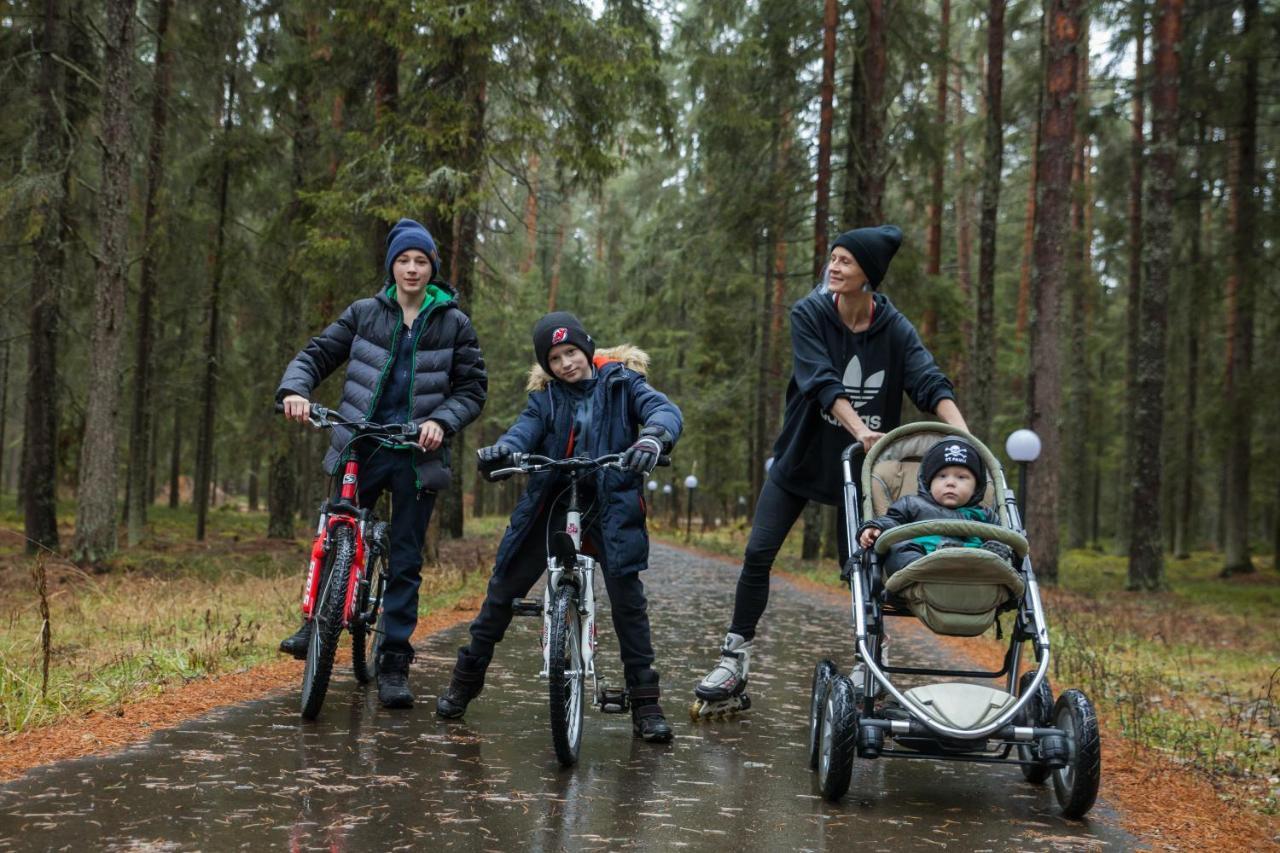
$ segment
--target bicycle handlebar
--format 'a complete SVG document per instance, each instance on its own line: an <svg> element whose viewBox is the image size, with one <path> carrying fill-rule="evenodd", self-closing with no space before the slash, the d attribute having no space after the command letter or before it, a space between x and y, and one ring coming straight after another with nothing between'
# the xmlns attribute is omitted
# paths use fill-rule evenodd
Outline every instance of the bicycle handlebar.
<svg viewBox="0 0 1280 853"><path fill-rule="evenodd" d="M567 471L574 472L587 471L605 467L622 468L621 461L623 454L619 453L603 455L594 459L583 457L570 457L559 460L531 453L515 452L511 454L513 466L494 470L483 475L491 481L499 477L514 474L533 474L551 471ZM659 457L657 466L669 466L671 461L669 456L664 455Z"/></svg>
<svg viewBox="0 0 1280 853"><path fill-rule="evenodd" d="M388 447L407 448L423 451L416 442L418 429L413 423L395 424L379 424L362 421L351 421L339 415L336 411L311 402L309 409L308 419L316 429L331 429L337 426L347 427L358 437L367 437L377 439ZM277 401L274 408L276 413L284 413L284 401Z"/></svg>

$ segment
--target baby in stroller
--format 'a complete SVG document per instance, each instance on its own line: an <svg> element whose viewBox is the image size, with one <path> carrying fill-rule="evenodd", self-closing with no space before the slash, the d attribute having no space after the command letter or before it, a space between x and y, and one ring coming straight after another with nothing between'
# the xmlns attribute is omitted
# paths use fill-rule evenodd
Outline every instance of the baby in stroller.
<svg viewBox="0 0 1280 853"><path fill-rule="evenodd" d="M1050 664L1050 635L1016 501L997 458L977 439L946 424L922 422L897 427L863 454L861 444L852 444L841 454L847 543L851 555L840 575L849 585L853 621L852 666L845 675L830 657L815 664L810 702L809 759L824 798L837 801L850 788L854 759L910 758L1018 766L1027 781L1041 785L1051 778L1062 815L1079 819L1093 806L1099 785L1101 758L1097 718L1086 695L1070 688L1055 699L1047 675ZM999 670L974 669L961 658L922 666L909 641L890 664L885 654L888 617L915 619L935 635L976 638L991 629L1010 642ZM1029 642L1033 657L1024 673L1021 652Z"/></svg>
<svg viewBox="0 0 1280 853"><path fill-rule="evenodd" d="M951 436L933 445L921 460L917 493L903 496L893 503L885 514L865 522L858 533L859 545L869 549L884 531L911 522L939 519L964 520L999 525L1001 520L995 511L982 505L985 489L979 491L978 484L987 482L985 468L977 449L963 438ZM1003 542L972 536L962 537L932 535L915 538L892 546L884 562L884 575L890 576L910 563L943 547L969 547L982 548L1012 562L1013 550Z"/></svg>

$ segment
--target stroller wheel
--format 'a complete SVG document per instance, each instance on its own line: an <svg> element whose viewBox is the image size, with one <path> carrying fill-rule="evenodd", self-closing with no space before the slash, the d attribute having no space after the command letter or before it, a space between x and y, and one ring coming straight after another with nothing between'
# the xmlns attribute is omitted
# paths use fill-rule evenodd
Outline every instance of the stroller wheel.
<svg viewBox="0 0 1280 853"><path fill-rule="evenodd" d="M1051 727L1054 701L1048 678L1045 678L1024 707L1023 725L1035 727ZM1046 762L1040 759L1037 751L1031 747L1019 745L1017 750L1021 761L1039 761L1035 764L1022 764L1021 769L1025 779L1032 784L1042 784L1048 779L1051 772ZM1024 695L1034 679L1034 672L1027 672L1020 677L1018 688L1018 696Z"/></svg>
<svg viewBox="0 0 1280 853"><path fill-rule="evenodd" d="M1067 760L1065 766L1053 771L1053 784L1061 812L1065 817L1076 819L1083 817L1091 808L1096 800L1100 779L1101 752L1098 723L1093 706L1083 692L1073 689L1064 692L1058 699L1054 707L1053 716L1054 725L1065 733L1067 742Z"/></svg>
<svg viewBox="0 0 1280 853"><path fill-rule="evenodd" d="M812 680L810 718L809 747L809 768L816 770L819 764L822 722L827 693L831 680L838 675L838 668L830 659L822 659L815 667Z"/></svg>
<svg viewBox="0 0 1280 853"><path fill-rule="evenodd" d="M824 798L834 802L844 796L850 785L858 731L858 717L855 692L852 684L847 677L837 675L830 681L823 709L819 741L818 781Z"/></svg>

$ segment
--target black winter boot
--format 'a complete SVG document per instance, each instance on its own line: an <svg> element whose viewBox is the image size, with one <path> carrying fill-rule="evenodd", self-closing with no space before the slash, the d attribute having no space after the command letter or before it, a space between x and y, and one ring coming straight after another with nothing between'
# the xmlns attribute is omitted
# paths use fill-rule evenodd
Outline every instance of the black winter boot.
<svg viewBox="0 0 1280 853"><path fill-rule="evenodd" d="M673 739L673 730L665 718L658 702L660 696L659 673L651 668L637 672L629 681L629 698L633 721L633 735L651 743L667 743Z"/></svg>
<svg viewBox="0 0 1280 853"><path fill-rule="evenodd" d="M381 656L377 678L379 699L383 707L393 709L411 708L414 703L414 697L408 686L407 679L410 664L413 658L413 653L384 652Z"/></svg>
<svg viewBox="0 0 1280 853"><path fill-rule="evenodd" d="M304 620L300 628L293 634L281 641L279 645L279 650L300 660L305 660L311 636L313 623L311 620Z"/></svg>
<svg viewBox="0 0 1280 853"><path fill-rule="evenodd" d="M482 691L489 658L474 658L465 647L459 649L458 656L447 691L438 697L436 711L438 716L448 719L457 719L464 715L468 703Z"/></svg>

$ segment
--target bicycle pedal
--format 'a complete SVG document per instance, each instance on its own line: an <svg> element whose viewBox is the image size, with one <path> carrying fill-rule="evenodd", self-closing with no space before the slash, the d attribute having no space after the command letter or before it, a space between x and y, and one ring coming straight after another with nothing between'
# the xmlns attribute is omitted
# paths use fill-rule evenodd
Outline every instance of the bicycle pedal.
<svg viewBox="0 0 1280 853"><path fill-rule="evenodd" d="M543 612L543 603L541 599L518 599L513 599L512 606L514 615L533 616L542 616Z"/></svg>
<svg viewBox="0 0 1280 853"><path fill-rule="evenodd" d="M597 698L597 704L603 713L613 713L620 714L629 711L629 699L626 689L612 689L601 686Z"/></svg>

